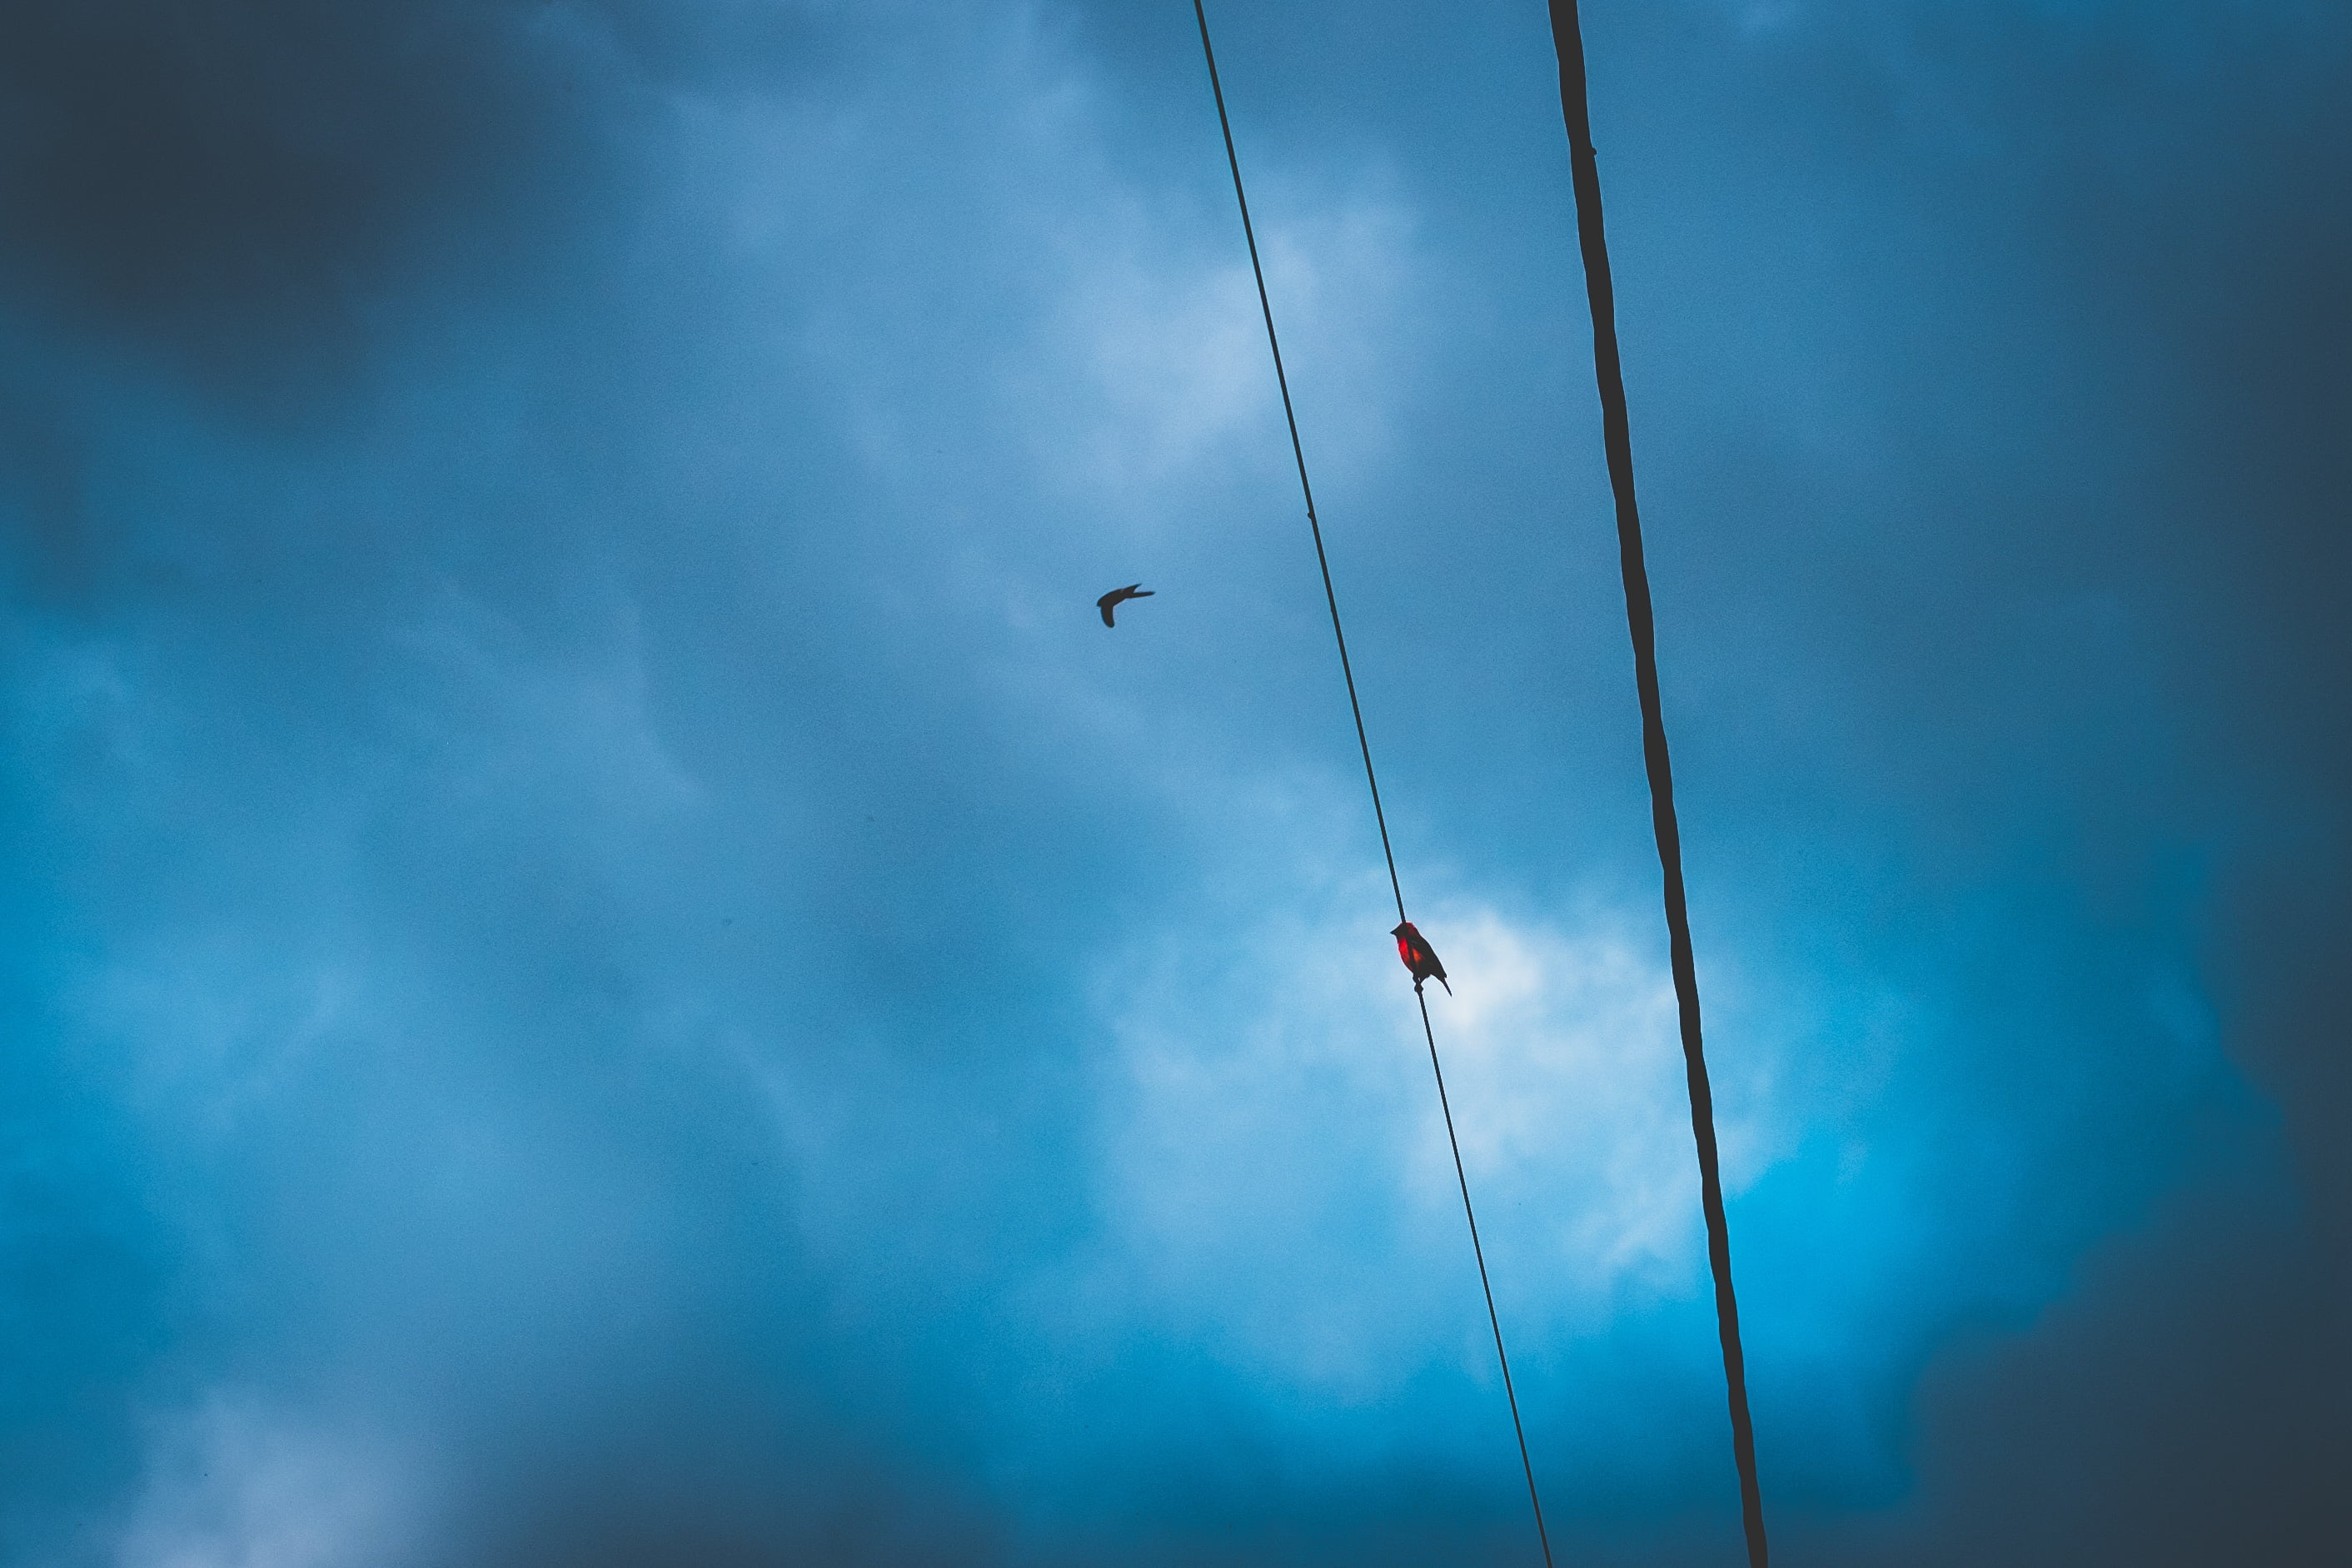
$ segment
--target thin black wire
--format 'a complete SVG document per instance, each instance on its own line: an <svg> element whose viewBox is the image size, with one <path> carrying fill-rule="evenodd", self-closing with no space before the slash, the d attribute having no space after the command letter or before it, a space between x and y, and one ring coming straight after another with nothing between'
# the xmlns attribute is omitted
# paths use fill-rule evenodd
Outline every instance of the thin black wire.
<svg viewBox="0 0 2352 1568"><path fill-rule="evenodd" d="M1550 0L1564 120L1571 149L1572 183L1593 333L1596 376L1603 418L1604 449L1614 497L1629 630L1633 648L1647 770L1691 1107L1746 1537L1750 1568L1767 1568L1769 1559L1721 1186L1709 1082L1704 1057L1700 1010L1654 647L1654 623L1634 489L1627 408L1617 336L1595 150L1591 141L1584 55L1576 0Z"/></svg>
<svg viewBox="0 0 2352 1568"><path fill-rule="evenodd" d="M1462 1159L1450 1113L1450 1109L1422 983L1416 983L1415 990L1459 1184L1505 1386L1519 1448L1545 1563L1550 1568L1551 1555L1514 1388L1471 1202Z"/></svg>
<svg viewBox="0 0 2352 1568"><path fill-rule="evenodd" d="M1407 919L1378 787L1314 501L1254 232L1202 0L1194 0L1196 15L1257 289L1297 466L1339 651L1363 761L1400 921Z"/></svg>
<svg viewBox="0 0 2352 1568"><path fill-rule="evenodd" d="M1194 0L1197 20L1294 455L1368 782L1400 922L1407 916L1341 622L1279 346L1202 2ZM1417 981L1415 991L1496 1347L1546 1568L1551 1568L1552 1557L1494 1300L1423 988Z"/></svg>

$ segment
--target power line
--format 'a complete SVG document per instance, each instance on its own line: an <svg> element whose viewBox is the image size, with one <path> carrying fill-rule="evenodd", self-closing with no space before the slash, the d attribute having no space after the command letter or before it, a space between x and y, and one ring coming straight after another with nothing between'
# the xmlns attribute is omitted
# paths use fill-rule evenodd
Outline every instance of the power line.
<svg viewBox="0 0 2352 1568"><path fill-rule="evenodd" d="M1407 919L1362 716L1297 423L1244 187L1202 0L1194 0L1196 15L1236 195L1295 459L1370 789L1400 920Z"/></svg>
<svg viewBox="0 0 2352 1568"><path fill-rule="evenodd" d="M1387 867L1400 922L1407 916L1336 597L1255 235L1202 2L1194 0L1196 16L1289 435ZM1553 1564L1538 1491L1454 1129L1424 995L1418 980L1415 990L1496 1347L1546 1568Z"/></svg>
<svg viewBox="0 0 2352 1568"><path fill-rule="evenodd" d="M1654 651L1654 623L1634 489L1627 408L1614 319L1613 290L1607 254L1596 152L1591 141L1584 55L1576 0L1549 0L1559 65L1562 110L1570 148L1574 199L1591 312L1606 461L1613 493L1630 636L1633 643L1647 772L1692 1115L1748 1552L1751 1568L1767 1568L1769 1558L1735 1294L1682 865L1678 827Z"/></svg>
<svg viewBox="0 0 2352 1568"><path fill-rule="evenodd" d="M1548 1568L1552 1561L1537 1489L1526 1444L1521 1420L1471 1202L1462 1159L1455 1135L1423 986L1416 982L1415 990L1458 1181L1505 1386L1544 1559Z"/></svg>

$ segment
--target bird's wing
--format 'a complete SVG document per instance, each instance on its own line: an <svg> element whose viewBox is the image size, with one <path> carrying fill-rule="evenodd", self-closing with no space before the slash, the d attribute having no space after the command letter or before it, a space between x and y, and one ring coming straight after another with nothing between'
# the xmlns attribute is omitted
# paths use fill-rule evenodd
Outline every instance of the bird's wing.
<svg viewBox="0 0 2352 1568"><path fill-rule="evenodd" d="M1114 625L1113 610L1116 605L1132 598L1151 596L1151 591L1143 590L1138 582L1116 589L1101 596L1097 602L1102 612L1104 622L1107 626Z"/></svg>

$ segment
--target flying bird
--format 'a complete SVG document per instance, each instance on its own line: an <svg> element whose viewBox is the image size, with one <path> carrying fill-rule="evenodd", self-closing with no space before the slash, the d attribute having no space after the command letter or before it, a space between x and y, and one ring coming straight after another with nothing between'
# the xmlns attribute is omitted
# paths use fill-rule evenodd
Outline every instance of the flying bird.
<svg viewBox="0 0 2352 1568"><path fill-rule="evenodd" d="M1116 606L1131 599L1153 596L1152 591L1143 590L1139 583L1117 589L1101 596L1097 601L1103 622L1108 627L1115 626L1114 612Z"/></svg>
<svg viewBox="0 0 2352 1568"><path fill-rule="evenodd" d="M1415 925L1408 920L1401 923L1391 934L1396 938L1399 956L1413 977L1417 993L1428 978L1437 978L1450 995L1451 990L1444 966Z"/></svg>

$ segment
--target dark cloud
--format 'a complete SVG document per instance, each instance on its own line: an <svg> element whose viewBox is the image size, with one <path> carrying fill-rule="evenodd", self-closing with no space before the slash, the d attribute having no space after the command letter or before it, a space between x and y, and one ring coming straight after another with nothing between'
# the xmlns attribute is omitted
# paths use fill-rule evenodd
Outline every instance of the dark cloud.
<svg viewBox="0 0 2352 1568"><path fill-rule="evenodd" d="M465 227L498 214L498 242L517 240L565 204L566 192L594 170L604 88L593 56L550 25L562 15L541 6L443 4L381 8L283 0L252 5L15 5L0 15L0 51L11 120L0 183L14 273L81 310L236 374L282 357L341 359L399 272L471 247Z"/></svg>
<svg viewBox="0 0 2352 1568"><path fill-rule="evenodd" d="M259 396L283 413L333 392L371 343L398 336L414 287L543 282L618 221L646 170L661 164L661 93L734 85L774 93L807 78L822 36L797 7L736 5L547 4L541 0L443 0L382 7L306 0L193 5L106 0L89 5L0 8L0 87L8 103L0 167L0 228L10 235L5 271L17 291L129 347L167 354L219 392Z"/></svg>
<svg viewBox="0 0 2352 1568"><path fill-rule="evenodd" d="M2294 1568L2339 1563L2352 1548L2352 1531L2326 1501L2352 1456L2339 1415L2352 1394L2352 1354L2341 1284L2309 1229L2275 1215L2278 1194L2240 1193L2184 1205L2147 1233L2104 1248L2087 1261L2077 1290L2019 1340L1953 1344L1927 1369L1916 1399L1920 1514L1854 1558L1878 1562L1890 1548L1914 1562L2060 1563L2111 1553L2154 1565L2252 1560Z"/></svg>

